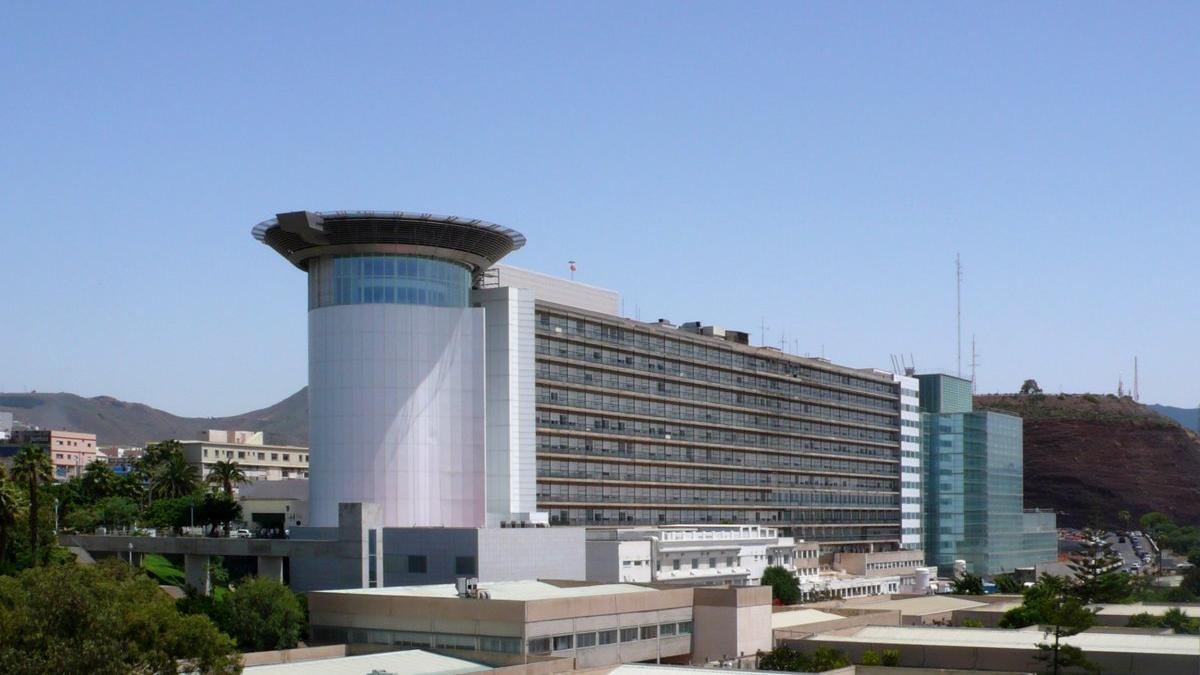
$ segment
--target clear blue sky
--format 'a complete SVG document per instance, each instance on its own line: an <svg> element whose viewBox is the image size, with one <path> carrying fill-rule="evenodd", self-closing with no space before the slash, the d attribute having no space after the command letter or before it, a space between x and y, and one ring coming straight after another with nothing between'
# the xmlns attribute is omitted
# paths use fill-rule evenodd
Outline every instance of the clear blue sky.
<svg viewBox="0 0 1200 675"><path fill-rule="evenodd" d="M567 259L579 260L579 280L623 291L626 314L714 323L757 333L765 317L769 341L854 366L890 367L889 353L912 353L920 369L955 368L954 255L964 256L964 335L979 335L980 391L1012 391L1028 376L1054 391L1112 391L1141 356L1142 400L1192 406L1200 400L1200 360L1196 359L1200 190L1200 3L427 3L7 3L0 5L0 145L1 391L66 391L136 400L186 415L222 415L268 405L302 387L307 377L304 276L249 236L251 225L282 210L417 209L489 219L524 232L530 243L508 262L565 276Z"/></svg>

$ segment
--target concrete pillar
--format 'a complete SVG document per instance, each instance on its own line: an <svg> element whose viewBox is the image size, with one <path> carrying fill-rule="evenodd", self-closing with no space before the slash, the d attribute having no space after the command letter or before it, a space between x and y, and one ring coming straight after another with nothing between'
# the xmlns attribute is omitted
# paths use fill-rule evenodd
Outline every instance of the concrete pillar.
<svg viewBox="0 0 1200 675"><path fill-rule="evenodd" d="M257 556L257 572L258 576L272 579L276 581L283 582L283 557L275 556Z"/></svg>
<svg viewBox="0 0 1200 675"><path fill-rule="evenodd" d="M209 568L210 555L185 554L185 578L187 585L192 587L202 595L207 596L211 591Z"/></svg>

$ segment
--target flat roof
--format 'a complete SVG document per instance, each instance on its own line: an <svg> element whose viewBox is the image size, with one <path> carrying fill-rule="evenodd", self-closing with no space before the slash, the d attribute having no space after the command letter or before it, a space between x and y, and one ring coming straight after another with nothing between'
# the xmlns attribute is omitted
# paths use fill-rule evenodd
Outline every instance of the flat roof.
<svg viewBox="0 0 1200 675"><path fill-rule="evenodd" d="M519 581L489 582L479 583L479 589L488 592L491 600L529 601L598 596L605 595L650 592L658 592L658 589L630 584L600 584L562 587L541 581L523 580ZM329 593L386 596L393 597L458 598L455 584L434 584L417 586L400 586L373 588L355 588L338 590L318 591L313 593Z"/></svg>
<svg viewBox="0 0 1200 675"><path fill-rule="evenodd" d="M918 615L949 612L957 610L978 608L987 604L985 603L944 596L931 595L926 596L861 603L856 603L852 606L856 608L887 609L900 610L903 615Z"/></svg>
<svg viewBox="0 0 1200 675"><path fill-rule="evenodd" d="M268 665L246 667L242 672L253 675L363 675L378 671L394 675L451 675L487 671L493 668L469 661L419 650L402 651L284 663Z"/></svg>
<svg viewBox="0 0 1200 675"><path fill-rule="evenodd" d="M1098 606L1097 614L1107 616L1130 616L1141 613L1148 613L1154 615L1161 615L1172 609L1180 609L1187 617L1200 617L1200 604L1172 604L1168 603L1160 604L1155 603L1149 604L1139 602L1128 604L1113 604Z"/></svg>
<svg viewBox="0 0 1200 675"><path fill-rule="evenodd" d="M444 257L453 251L467 256L462 260L479 270L486 269L512 251L521 248L526 242L525 236L514 230L484 220L419 212L358 210L354 211L301 211L281 213L254 226L251 232L255 239L271 247L298 267L307 270L307 260L327 249L342 255L358 253L393 253L407 251L411 254Z"/></svg>
<svg viewBox="0 0 1200 675"><path fill-rule="evenodd" d="M772 613L772 629L777 629L843 619L843 616L814 609L802 609L790 611Z"/></svg>
<svg viewBox="0 0 1200 675"><path fill-rule="evenodd" d="M896 626L865 626L853 633L847 634L824 633L815 635L810 639L832 642L983 648L1037 650L1036 644L1046 641L1041 630ZM1200 641L1193 636L1098 633L1084 632L1062 640L1085 651L1131 653L1191 655L1200 656Z"/></svg>

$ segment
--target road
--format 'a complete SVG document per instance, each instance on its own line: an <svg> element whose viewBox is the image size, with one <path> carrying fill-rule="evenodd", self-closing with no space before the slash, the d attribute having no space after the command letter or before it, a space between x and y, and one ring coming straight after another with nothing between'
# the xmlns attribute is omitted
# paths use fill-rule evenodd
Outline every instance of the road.
<svg viewBox="0 0 1200 675"><path fill-rule="evenodd" d="M1130 540L1127 537L1124 543L1119 542L1117 536L1111 534L1106 537L1107 541L1111 544L1113 552L1123 557L1125 563L1123 569L1132 572L1132 566L1135 561L1141 564L1144 570L1145 566L1141 561L1134 549ZM1149 544L1143 538L1142 543L1143 551L1150 552Z"/></svg>

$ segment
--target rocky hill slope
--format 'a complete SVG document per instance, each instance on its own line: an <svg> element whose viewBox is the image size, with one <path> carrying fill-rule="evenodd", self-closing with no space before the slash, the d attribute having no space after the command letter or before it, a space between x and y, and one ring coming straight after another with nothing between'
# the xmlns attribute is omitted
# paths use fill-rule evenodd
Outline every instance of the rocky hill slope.
<svg viewBox="0 0 1200 675"><path fill-rule="evenodd" d="M140 403L132 403L105 396L86 398L67 393L0 394L0 411L12 412L15 419L27 425L48 429L60 429L95 433L101 445L143 446L146 442L167 439L196 439L204 429L264 430L266 442L272 444L307 445L307 389L302 390L269 407L234 416L189 418L177 416Z"/></svg>
<svg viewBox="0 0 1200 675"><path fill-rule="evenodd" d="M1025 507L1051 508L1059 512L1059 524L1074 526L1086 524L1093 516L1115 526L1117 511L1127 509L1136 517L1149 511L1162 511L1180 523L1200 523L1200 440L1177 423L1134 401L1110 395L1050 395L992 395L975 397L976 408L1016 413L1025 420Z"/></svg>

